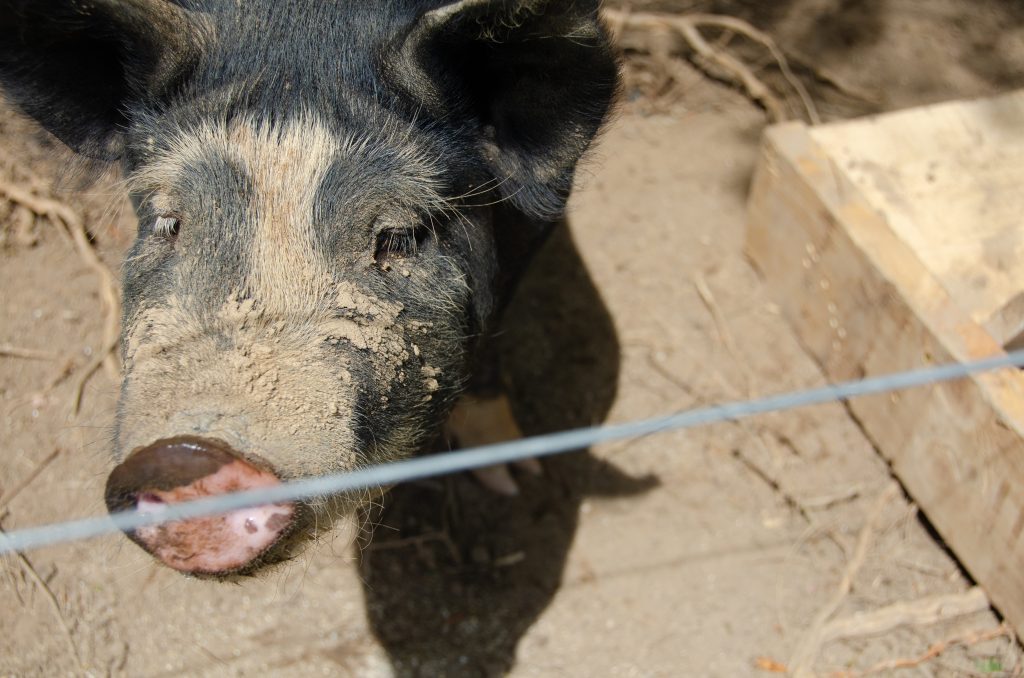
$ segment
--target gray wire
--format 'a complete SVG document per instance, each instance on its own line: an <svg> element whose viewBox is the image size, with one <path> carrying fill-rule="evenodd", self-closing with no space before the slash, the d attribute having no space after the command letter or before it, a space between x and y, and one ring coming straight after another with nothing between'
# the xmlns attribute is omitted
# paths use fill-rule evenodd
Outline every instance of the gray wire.
<svg viewBox="0 0 1024 678"><path fill-rule="evenodd" d="M577 429L480 447L437 454L336 474L298 480L271 487L205 498L166 506L159 514L140 514L133 511L52 524L0 534L0 554L21 551L174 521L218 514L262 505L306 499L373 487L383 486L525 459L546 456L586 448L600 443L734 420L767 413L879 394L963 378L970 375L1007 367L1024 367L1024 349L1012 353L961 364L942 365L761 398L690 410L675 414L620 424Z"/></svg>

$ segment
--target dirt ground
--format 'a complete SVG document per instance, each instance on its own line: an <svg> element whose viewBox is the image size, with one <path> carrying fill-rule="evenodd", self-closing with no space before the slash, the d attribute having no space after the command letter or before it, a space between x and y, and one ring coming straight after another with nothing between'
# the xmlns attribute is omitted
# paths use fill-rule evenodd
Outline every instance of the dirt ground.
<svg viewBox="0 0 1024 678"><path fill-rule="evenodd" d="M749 676L784 672L823 614L842 620L943 594L967 601L972 583L892 478L886 465L841 404L609 445L546 461L544 479L527 478L517 500L491 496L465 476L398 487L375 512L376 529L355 544L342 528L290 565L238 586L190 580L158 566L120 536L46 549L0 560L0 675L220 676L224 675L623 676ZM506 319L505 350L516 414L527 434L644 417L699 405L824 383L743 254L745 200L766 116L742 94L681 61L670 82L645 55L632 55L621 112L583 172L568 224L545 249ZM72 417L70 404L78 374L102 344L101 296L96 277L59 229L0 198L0 345L46 352L42 360L0 354L0 520L5 530L100 513L117 383L102 368L86 383L81 414ZM790 56L824 118L830 119L1024 87L1024 4L1007 0L793 0L772 2L634 1L631 8L730 12L772 33ZM818 675L854 676L875 666L883 676L1024 676L1024 654L987 609L934 624L908 624L878 635L848 634L812 645L811 666ZM0 112L0 181L57 196L83 214L103 258L115 269L133 235L134 220L113 175L79 192L67 187L67 155L20 117L3 108ZM756 49L735 38L730 44L775 88L786 85ZM838 596L845 572L864 557L845 595ZM898 672L879 663L907 662Z"/></svg>

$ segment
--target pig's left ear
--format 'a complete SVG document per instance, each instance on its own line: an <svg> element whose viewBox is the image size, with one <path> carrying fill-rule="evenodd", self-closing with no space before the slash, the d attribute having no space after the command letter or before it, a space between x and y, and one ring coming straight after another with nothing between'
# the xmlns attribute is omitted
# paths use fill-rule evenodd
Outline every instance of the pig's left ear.
<svg viewBox="0 0 1024 678"><path fill-rule="evenodd" d="M605 29L598 16L598 0L460 0L421 15L403 38L385 67L391 79L436 119L449 118L458 121L468 118L483 142L483 154L499 182L500 194L531 216L550 219L561 214L571 188L575 165L605 120L618 86L618 66Z"/></svg>
<svg viewBox="0 0 1024 678"><path fill-rule="evenodd" d="M121 138L128 121L128 111L137 104L157 102L175 86L197 53L195 42L197 27L186 22L186 11L170 0L0 0L0 85L5 96L73 150L96 158L111 159L120 154Z"/></svg>

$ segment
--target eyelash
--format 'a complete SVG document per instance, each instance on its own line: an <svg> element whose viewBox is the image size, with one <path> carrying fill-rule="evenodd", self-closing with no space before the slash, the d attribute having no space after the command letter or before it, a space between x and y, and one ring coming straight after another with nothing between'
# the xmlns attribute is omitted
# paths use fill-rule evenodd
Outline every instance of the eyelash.
<svg viewBox="0 0 1024 678"><path fill-rule="evenodd" d="M384 265L393 258L403 258L415 256L418 250L430 235L429 229L422 225L412 228L404 228L386 229L377 236L377 240L374 258L378 264Z"/></svg>
<svg viewBox="0 0 1024 678"><path fill-rule="evenodd" d="M169 216L161 216L156 219L152 228L152 232L157 236L170 240L174 240L180 231L180 221L177 217Z"/></svg>

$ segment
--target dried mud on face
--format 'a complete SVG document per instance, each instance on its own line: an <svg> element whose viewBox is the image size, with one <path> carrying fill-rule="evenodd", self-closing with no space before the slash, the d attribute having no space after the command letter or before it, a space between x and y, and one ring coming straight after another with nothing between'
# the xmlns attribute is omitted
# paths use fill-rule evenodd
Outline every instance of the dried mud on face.
<svg viewBox="0 0 1024 678"><path fill-rule="evenodd" d="M824 611L834 622L945 596L971 610L979 607L971 584L904 494L893 490L889 470L842 407L835 405L611 445L545 462L545 478L525 478L520 499L497 498L462 476L399 487L368 513L375 527L352 544L353 530L343 524L289 565L237 586L191 580L159 566L125 538L112 537L0 559L0 675L104 675L745 676L784 671ZM568 222L543 251L508 315L503 347L515 412L527 435L604 421L617 422L683 408L821 384L823 378L798 344L742 253L745 201L764 118L745 98L682 66L677 83L655 100L643 96L655 76L641 58L630 62L626 104L582 174ZM53 225L0 200L0 345L34 357L0 356L0 525L7 530L101 512L118 384L102 369L87 384L79 417L69 415L75 375L100 347L104 335L98 284L92 272ZM999 91L1023 84L1022 30L1005 3L895 0L868 3L798 0L781 4L685 2L686 9L733 12L773 33L786 50L806 56L850 86L882 95L875 105L826 98L825 115L842 115ZM814 648L813 669L821 675L849 675L897 659L913 664L897 676L1021 675L1021 648L998 630L996 615L985 607L956 618L837 638ZM54 188L68 157L9 110L0 111L0 181L57 196L83 214L103 258L116 269L134 233L134 220L113 178L80 192ZM853 575L850 591L836 598L844 573ZM855 557L860 538L868 539L864 560ZM982 50L987 35L998 49Z"/></svg>

